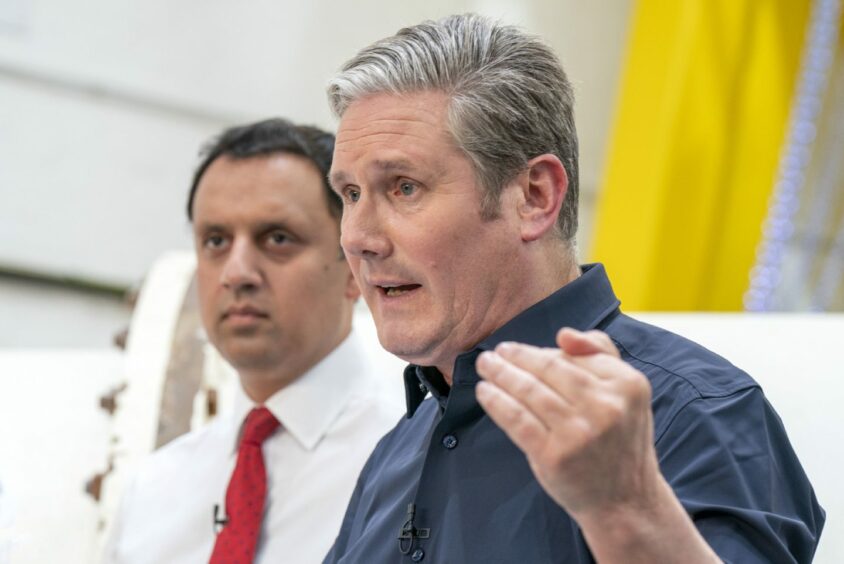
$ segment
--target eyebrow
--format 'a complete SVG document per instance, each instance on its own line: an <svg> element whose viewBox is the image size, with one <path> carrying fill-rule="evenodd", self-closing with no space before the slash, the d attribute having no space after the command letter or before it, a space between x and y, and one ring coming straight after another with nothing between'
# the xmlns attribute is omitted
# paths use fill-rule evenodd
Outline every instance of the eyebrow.
<svg viewBox="0 0 844 564"><path fill-rule="evenodd" d="M409 159L398 159L386 160L380 159L373 162L369 167L375 169L380 173L387 173L399 171L404 171L411 172L415 171L417 167ZM332 171L329 176L329 184L335 188L339 185L351 182L351 177L343 171Z"/></svg>
<svg viewBox="0 0 844 564"><path fill-rule="evenodd" d="M222 224L218 223L196 222L196 220L193 224L194 232L206 233L212 231L221 231L226 229Z"/></svg>
<svg viewBox="0 0 844 564"><path fill-rule="evenodd" d="M276 221L262 221L252 226L252 231L256 233L265 233L273 230L292 231L292 229L289 221ZM230 228L224 224L218 223L200 223L196 225L196 232L205 233L217 231L225 231Z"/></svg>
<svg viewBox="0 0 844 564"><path fill-rule="evenodd" d="M347 184L349 176L345 172L341 171L331 171L328 176L327 180L332 189L336 189L339 185L343 184Z"/></svg>
<svg viewBox="0 0 844 564"><path fill-rule="evenodd" d="M416 170L413 164L410 160L404 159L398 159L394 160L377 160L373 163L372 168L375 168L382 172L393 172L397 170Z"/></svg>

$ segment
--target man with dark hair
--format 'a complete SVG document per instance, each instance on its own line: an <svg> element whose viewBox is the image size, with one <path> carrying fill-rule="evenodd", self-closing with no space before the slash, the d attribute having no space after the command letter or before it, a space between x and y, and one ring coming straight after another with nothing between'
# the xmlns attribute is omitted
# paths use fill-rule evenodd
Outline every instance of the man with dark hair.
<svg viewBox="0 0 844 564"><path fill-rule="evenodd" d="M201 152L203 157L194 174L187 201L187 218L193 222L193 204L200 181L211 164L222 156L240 159L283 153L305 157L316 167L321 177L325 178L330 169L335 139L334 135L313 126L295 125L281 118L271 118L257 123L230 128L209 142ZM342 201L331 189L325 179L322 184L325 189L329 210L334 217L340 217L342 210Z"/></svg>
<svg viewBox="0 0 844 564"><path fill-rule="evenodd" d="M434 562L439 563L588 563L809 562L825 518L779 420L754 380L725 360L695 344L622 314L602 265L578 265L573 247L577 223L577 148L571 87L554 53L535 37L472 14L411 26L360 51L329 85L329 99L340 122L330 180L343 201L342 246L374 318L382 346L412 364L404 371L408 415L379 444L362 472L328 563Z"/></svg>
<svg viewBox="0 0 844 564"><path fill-rule="evenodd" d="M207 146L189 192L187 214L192 223L197 260L196 275L202 321L210 341L238 373L240 386L233 413L171 442L147 459L126 492L105 560L116 563L209 562L316 562L329 549L360 467L378 439L398 418L398 409L383 398L371 364L352 328L353 306L360 293L339 247L340 202L326 183L335 137L314 127L297 126L285 120L273 119L227 130Z"/></svg>

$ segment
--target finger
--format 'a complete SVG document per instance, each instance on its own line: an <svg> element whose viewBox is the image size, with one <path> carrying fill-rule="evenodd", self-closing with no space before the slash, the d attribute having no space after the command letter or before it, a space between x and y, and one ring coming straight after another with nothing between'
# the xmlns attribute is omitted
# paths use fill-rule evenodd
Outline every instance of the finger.
<svg viewBox="0 0 844 564"><path fill-rule="evenodd" d="M504 432L517 447L530 457L535 453L541 452L549 435L549 430L528 409L495 385L487 381L480 381L476 387L476 396L479 403L490 417Z"/></svg>
<svg viewBox="0 0 844 564"><path fill-rule="evenodd" d="M479 375L531 411L533 415L547 427L552 428L563 423L562 419L571 411L571 405L567 399L545 384L532 374L507 361L495 352L487 351L479 356L476 365Z"/></svg>
<svg viewBox="0 0 844 564"><path fill-rule="evenodd" d="M579 402L585 390L594 385L594 376L571 362L570 358L558 349L550 348L541 348L520 343L506 342L498 345L495 351L501 358L535 377L571 403Z"/></svg>
<svg viewBox="0 0 844 564"><path fill-rule="evenodd" d="M574 356L580 356L603 353L609 354L616 357L620 357L620 353L615 345L606 333L596 330L591 330L586 332L582 332L572 328L563 328L558 332L556 340L559 347L569 355Z"/></svg>

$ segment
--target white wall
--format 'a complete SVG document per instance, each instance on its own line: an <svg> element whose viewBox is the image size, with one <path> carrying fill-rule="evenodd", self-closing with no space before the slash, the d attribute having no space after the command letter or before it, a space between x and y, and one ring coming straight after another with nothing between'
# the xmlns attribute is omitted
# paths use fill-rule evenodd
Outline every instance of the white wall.
<svg viewBox="0 0 844 564"><path fill-rule="evenodd" d="M0 263L124 284L137 282L154 259L168 249L189 246L183 202L198 147L208 136L236 122L280 114L334 129L323 92L325 82L357 49L408 24L454 12L476 10L517 23L545 36L561 55L578 90L577 115L582 147L585 200L596 182L611 113L630 0L590 3L568 0L500 1L438 0L416 3L366 0L355 2L253 0L246 4L226 0L136 1L6 0L0 13Z"/></svg>
<svg viewBox="0 0 844 564"><path fill-rule="evenodd" d="M583 2L576 0L431 0L422 3L367 0L354 2L253 0L246 4L225 0L136 1L120 0L1 0L0 5L0 270L10 267L125 286L139 283L153 261L167 250L191 246L183 203L200 144L226 126L279 114L334 129L324 94L325 81L358 49L406 25L456 12L477 11L520 25L546 38L559 54L577 90L577 121L581 145L582 211L581 248L587 244L595 185L598 181L623 50L630 0ZM0 281L0 311L16 314L0 316L0 346L103 346L106 335L120 329L127 321L119 302L48 288L23 288L20 283Z"/></svg>
<svg viewBox="0 0 844 564"><path fill-rule="evenodd" d="M647 313L633 316L690 338L723 356L747 372L760 383L767 397L782 419L790 440L812 483L821 506L827 511L827 520L815 560L819 564L836 564L844 562L844 490L841 484L841 470L844 466L844 443L841 439L841 429L844 425L844 366L840 361L839 352L844 334L844 314L661 314Z"/></svg>
<svg viewBox="0 0 844 564"><path fill-rule="evenodd" d="M70 291L51 285L4 279L0 276L0 349L39 348L105 348L112 344L116 335L128 326L131 310L129 305L118 299L80 291Z"/></svg>
<svg viewBox="0 0 844 564"><path fill-rule="evenodd" d="M100 511L98 504L84 491L87 480L106 469L111 428L109 415L99 408L99 398L122 378L122 355L106 350L52 350L48 353L29 351L0 351L0 564L44 564L48 563L83 564L94 562Z"/></svg>

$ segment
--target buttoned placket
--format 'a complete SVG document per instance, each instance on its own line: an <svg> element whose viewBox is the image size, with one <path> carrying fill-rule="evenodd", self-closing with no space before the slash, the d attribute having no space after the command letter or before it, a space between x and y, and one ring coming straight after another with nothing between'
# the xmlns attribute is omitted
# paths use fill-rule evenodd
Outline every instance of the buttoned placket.
<svg viewBox="0 0 844 564"><path fill-rule="evenodd" d="M414 535L410 540L410 544L401 551L406 558L413 562L420 562L424 559L436 562L436 555L430 553L432 542L438 532L437 523L429 522L429 501L439 492L436 483L439 479L440 470L447 467L443 458L456 455L459 449L461 429L485 415L475 396L475 386L479 380L475 367L476 359L482 350L476 349L458 356L455 362L453 384L446 397L434 394L435 399L439 402L440 418L435 425L430 437L423 467L412 504L415 512L411 526L417 531L424 531L423 535ZM421 369L417 368L417 372L422 382Z"/></svg>

